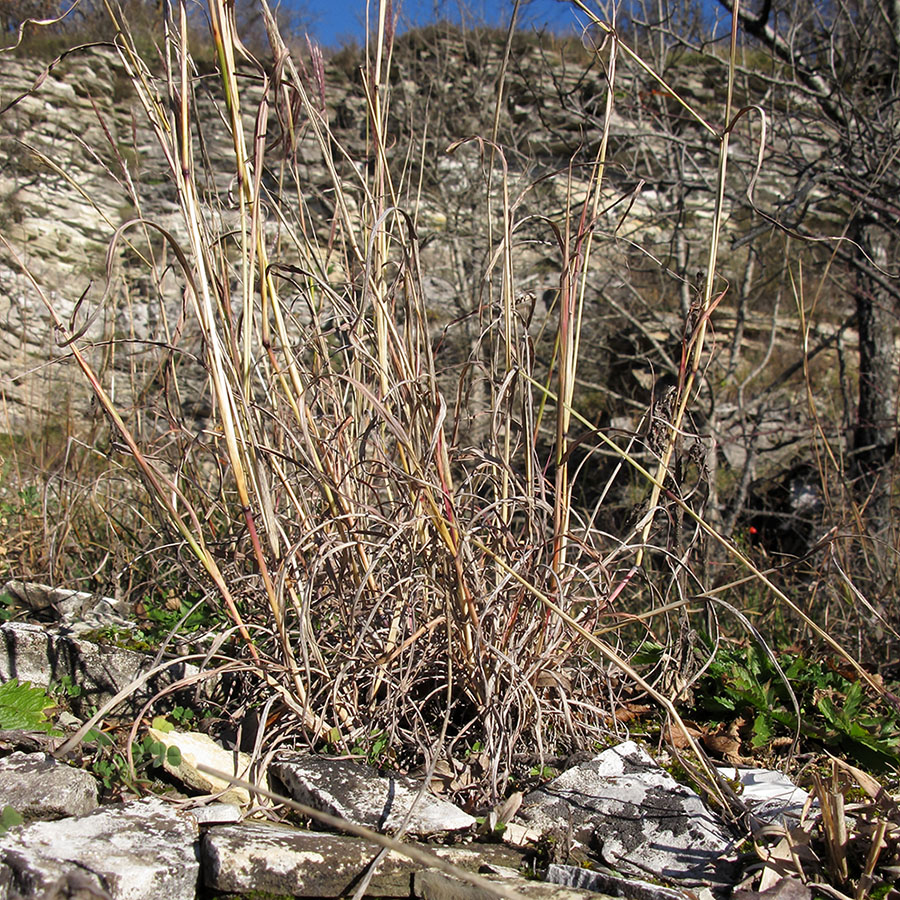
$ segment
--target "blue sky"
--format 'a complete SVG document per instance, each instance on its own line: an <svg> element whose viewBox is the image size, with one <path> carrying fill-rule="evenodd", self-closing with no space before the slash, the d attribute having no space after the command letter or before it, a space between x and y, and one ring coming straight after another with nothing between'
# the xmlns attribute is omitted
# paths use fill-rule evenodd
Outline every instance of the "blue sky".
<svg viewBox="0 0 900 900"><path fill-rule="evenodd" d="M281 0L284 5L305 10L313 17L311 32L325 46L336 47L349 38L362 43L365 31L366 0ZM400 9L400 30L411 24L424 24L439 18L458 20L460 7L469 10L474 21L503 26L507 26L513 5L513 0L394 0L395 7ZM548 28L555 31L580 30L577 24L582 15L566 0L523 0L520 9L520 23L526 27ZM717 0L684 0L685 4L695 2L709 15L722 15L722 9ZM370 0L373 21L377 15L378 0ZM619 0L622 5L627 5L627 0Z"/></svg>
<svg viewBox="0 0 900 900"><path fill-rule="evenodd" d="M366 0L299 0L299 5L309 11L316 19L312 29L319 41L326 46L336 46L343 38L352 37L361 43L364 33ZM529 0L520 14L527 24L550 27L554 30L562 30L574 27L576 21L574 8L563 0ZM395 0L395 8L399 2L401 21L422 24L440 17L458 19L460 3L455 0ZM507 24L512 7L512 0L464 0L463 7L472 11L476 19L482 19L491 24ZM373 17L377 14L377 0L370 0Z"/></svg>

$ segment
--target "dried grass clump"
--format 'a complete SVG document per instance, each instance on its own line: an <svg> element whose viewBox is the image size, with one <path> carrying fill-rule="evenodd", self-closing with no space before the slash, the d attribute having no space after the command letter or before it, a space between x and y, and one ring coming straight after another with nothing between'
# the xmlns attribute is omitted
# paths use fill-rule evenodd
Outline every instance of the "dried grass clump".
<svg viewBox="0 0 900 900"><path fill-rule="evenodd" d="M125 242L162 302L181 298L164 343L154 348L152 414L139 431L111 399L67 323L56 321L180 551L185 568L205 573L240 642L240 651L268 700L267 739L356 751L385 746L398 763L472 758L467 777L477 800L497 796L522 761L597 743L621 726L613 715L617 694L626 688L650 695L691 742L674 705L697 671L679 671L677 659L698 610L716 633L714 610L724 610L757 638L753 626L691 567L698 540L711 542L840 653L840 647L702 516L702 504L682 479L689 462L699 470L687 412L697 392L719 294L716 273L729 135L735 123L731 80L720 127L707 122L586 8L602 41L606 80L604 127L584 194L571 191L562 219L548 223L558 255L559 289L553 364L539 371L532 352L533 320L516 282L515 235L520 224L496 132L449 149L479 155L486 174L488 248L478 340L459 383L448 383L435 356L415 223L418 183L410 152L389 134L393 24L390 2L379 3L362 72L368 127L365 159L354 159L329 130L327 80L318 48L292 56L264 2L272 59L260 62L243 47L229 2L210 0L208 11L220 85L210 95L191 58L193 20L184 3L173 4L159 63L142 60L125 21L116 18L118 53L167 163L181 219L172 229L142 216L141 186L126 178L138 216L118 228L109 253ZM623 55L663 88L719 146L718 188L703 288L687 313L678 376L651 412L642 466L633 443L596 434L597 441L641 487L635 520L612 535L595 524L605 491L593 512L573 508L575 433L591 425L578 417L575 389L593 241L608 200L605 178L618 60ZM669 637L667 670L647 681L628 661L627 651L655 619ZM299 146L314 149L333 182L321 198L305 192ZM231 181L223 185L206 154L223 128L230 136ZM694 745L710 790L727 793ZM484 402L466 410L473 377Z"/></svg>

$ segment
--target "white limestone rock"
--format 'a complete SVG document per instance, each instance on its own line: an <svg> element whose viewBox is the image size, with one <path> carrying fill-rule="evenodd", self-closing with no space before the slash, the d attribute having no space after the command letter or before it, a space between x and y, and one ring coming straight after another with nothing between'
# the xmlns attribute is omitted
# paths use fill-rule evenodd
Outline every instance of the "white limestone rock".
<svg viewBox="0 0 900 900"><path fill-rule="evenodd" d="M237 892L263 891L271 894L304 897L349 897L359 879L379 850L372 843L359 838L245 821L242 825L212 826L201 839L200 852L204 882L207 887L220 891ZM428 851L459 867L474 871L488 861L514 867L521 863L521 855L499 845L431 846ZM410 880L418 866L403 855L391 852L382 860L368 889L367 896L409 898Z"/></svg>
<svg viewBox="0 0 900 900"><path fill-rule="evenodd" d="M402 776L381 776L369 767L351 760L307 756L300 753L281 753L274 758L268 771L281 781L293 799L319 810L380 831L393 832L399 828L419 792L421 785ZM422 837L434 834L461 831L471 828L475 823L475 819L454 805L426 792L416 806L407 830L408 834Z"/></svg>
<svg viewBox="0 0 900 900"><path fill-rule="evenodd" d="M13 828L0 838L0 900L42 900L47 897L83 896L108 897L119 900L194 900L200 874L194 846L198 833L196 820L189 814L178 812L161 800L155 798L106 807L84 816L51 822L38 822Z"/></svg>
<svg viewBox="0 0 900 900"><path fill-rule="evenodd" d="M735 876L736 842L723 822L691 790L675 781L639 745L629 741L600 754L595 759L573 768L526 796L519 816L528 825L549 833L567 834L570 828L573 841L593 848L605 863L628 875L645 875L686 884L731 885Z"/></svg>
<svg viewBox="0 0 900 900"><path fill-rule="evenodd" d="M172 775L186 785L204 793L217 794L222 802L246 806L251 802L250 792L244 787L233 785L226 779L200 770L197 766L204 766L243 780L251 780L250 773L251 759L249 755L225 749L204 733L196 732L161 731L152 727L147 730L151 739L162 744L166 749L177 748L180 759L177 764L171 761L168 752L163 758L164 768Z"/></svg>
<svg viewBox="0 0 900 900"><path fill-rule="evenodd" d="M675 888L670 888L642 880L623 877L602 866L589 869L577 866L549 864L544 876L546 882L570 888L608 893L618 897L626 897L630 900L693 900L698 894L692 890L689 894Z"/></svg>
<svg viewBox="0 0 900 900"><path fill-rule="evenodd" d="M38 819L51 820L87 814L98 807L98 793L96 780L88 772L74 768L56 760L48 752L33 753L15 752L0 760L0 807L10 805L27 821Z"/></svg>
<svg viewBox="0 0 900 900"><path fill-rule="evenodd" d="M489 871L483 875L490 888L473 884L435 870L425 870L416 872L413 883L414 896L423 900L497 900L498 895L509 898L514 897L524 900L613 900L610 895L582 889L574 889L527 879L514 871L503 871L498 867L489 867Z"/></svg>
<svg viewBox="0 0 900 900"><path fill-rule="evenodd" d="M228 824L233 824L241 821L242 813L239 805L226 802L215 802L194 807L189 810L200 826L206 826Z"/></svg>
<svg viewBox="0 0 900 900"><path fill-rule="evenodd" d="M15 678L45 687L52 682L59 683L66 678L79 685L81 693L70 701L75 709L87 711L102 704L119 691L134 682L150 669L152 659L145 654L92 642L63 633L55 628L24 622L11 621L0 624L0 682ZM136 710L163 687L198 672L197 666L174 660L170 667L154 676L123 701L123 708Z"/></svg>
<svg viewBox="0 0 900 900"><path fill-rule="evenodd" d="M792 828L798 826L803 810L810 797L808 792L798 787L784 774L774 770L754 768L719 767L718 772L728 780L738 782L742 787L740 797L750 811L763 825L772 824L782 824ZM812 802L811 807L817 807L817 802Z"/></svg>

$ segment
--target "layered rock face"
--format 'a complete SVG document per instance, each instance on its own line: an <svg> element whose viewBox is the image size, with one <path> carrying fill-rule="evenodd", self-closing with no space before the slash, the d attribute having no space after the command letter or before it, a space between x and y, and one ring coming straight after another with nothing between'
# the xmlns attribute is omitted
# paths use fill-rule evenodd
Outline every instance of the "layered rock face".
<svg viewBox="0 0 900 900"><path fill-rule="evenodd" d="M119 55L111 49L94 47L70 54L47 71L46 62L4 58L0 67L0 98L5 109L0 119L0 135L7 160L0 173L0 211L4 241L0 254L0 339L3 343L3 368L0 377L9 433L19 435L65 424L66 431L79 433L90 410L90 391L75 363L65 337L73 334L114 401L126 410L143 399L154 378L154 368L145 362L151 342L170 340L183 303L175 280L159 285L149 274L148 255L163 249L138 222L147 219L183 240L183 221L171 175L154 134L141 110ZM224 128L215 152L230 136ZM54 327L57 315L64 328Z"/></svg>
<svg viewBox="0 0 900 900"><path fill-rule="evenodd" d="M63 320L70 320L81 293L93 282L95 293L103 291L105 249L128 199L109 168L112 161L107 138L97 114L101 111L114 136L127 125L128 107L117 93L117 58L111 51L96 50L63 63L31 94L44 65L5 57L0 68L0 96L5 110L0 118L4 161L0 175L0 205L4 243L0 257L0 354L3 358L2 389L9 431L38 426L51 408L59 412L75 395L85 397L67 360L70 354L55 340L48 311L40 300L39 288L56 307ZM110 324L105 313L92 329L92 337L107 334ZM97 109L90 98L99 98Z"/></svg>
<svg viewBox="0 0 900 900"><path fill-rule="evenodd" d="M474 421L489 392L473 374L491 349L485 336L498 296L506 188L517 307L541 373L551 365L565 230L574 227L588 193L606 118L610 126L608 162L593 221L594 240L579 350L578 406L599 426L639 431L659 377L676 375L686 326L703 277L713 208L718 140L641 73L619 68L612 111L607 117L604 60L578 46L563 46L523 36L513 45L498 106L497 83L504 55L503 35L434 28L398 38L391 89L396 205L410 214L418 245L429 326L452 406L453 383L473 360L462 410L473 444L480 440ZM212 411L202 353L185 313L184 280L167 237L187 247L184 222L170 168L116 52L96 46L68 55L47 73L44 62L0 57L0 135L5 159L0 172L0 389L6 434L36 433L54 426L76 433L93 409L88 388L40 295L44 295L92 363L112 397L134 424L159 435L176 392L180 411L195 426L204 427ZM366 105L357 58L348 50L309 75L310 90L321 98L331 135L331 158L326 160L309 122L300 117L290 137L276 103L267 111L268 143L263 183L274 203L263 211L272 264L296 263L274 201L303 206L308 240L322 260L321 273L338 295L358 290L360 273L335 244L335 177L342 180L349 217L361 215L368 158ZM719 257L730 290L716 314L717 359L708 373L720 379L793 351L795 322L785 318L758 253L741 249ZM195 153L206 211L224 234L238 225L233 146L218 77L203 73L194 79ZM707 426L715 431L727 463L738 468L803 416L789 391L769 392L761 403L708 392L704 384ZM752 224L739 203L754 172L755 136L734 132L722 245L751 238ZM673 70L670 80L696 109L715 114L724 68L711 56ZM260 73L248 65L242 72L242 112L250 134L262 99ZM764 170L754 196L763 205L780 196L776 166ZM296 278L282 289L298 291L293 322L301 328L310 315ZM497 119L497 151L478 141L452 145L475 135L490 137ZM154 86L161 104L173 103L160 79ZM755 415L754 445L747 446L747 419ZM817 326L826 339L837 327L825 320ZM297 179L281 164L286 147ZM178 358L177 386L166 366Z"/></svg>

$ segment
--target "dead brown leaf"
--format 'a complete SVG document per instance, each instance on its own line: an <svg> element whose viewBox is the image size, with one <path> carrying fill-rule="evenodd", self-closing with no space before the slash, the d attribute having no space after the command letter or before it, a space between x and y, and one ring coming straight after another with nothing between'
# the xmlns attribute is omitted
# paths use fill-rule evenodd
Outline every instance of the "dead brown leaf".
<svg viewBox="0 0 900 900"><path fill-rule="evenodd" d="M741 754L742 742L740 734L741 727L745 724L743 719L739 718L729 723L723 723L711 732L707 731L701 738L705 748L713 754L721 757L733 765L741 765L753 763L751 758L745 757Z"/></svg>
<svg viewBox="0 0 900 900"><path fill-rule="evenodd" d="M644 704L630 703L617 707L614 714L617 721L624 723L640 718L651 711L652 707Z"/></svg>
<svg viewBox="0 0 900 900"><path fill-rule="evenodd" d="M854 766L838 758L828 754L834 762L842 769L853 777L864 792L872 799L878 799L883 790L882 785L873 777Z"/></svg>
<svg viewBox="0 0 900 900"><path fill-rule="evenodd" d="M673 728L670 723L665 727L663 735L665 741L678 750L685 749L690 747L690 742L689 737L695 740L702 740L706 735L705 729L693 722L688 720L683 720L683 724L687 730L687 735L678 725Z"/></svg>

